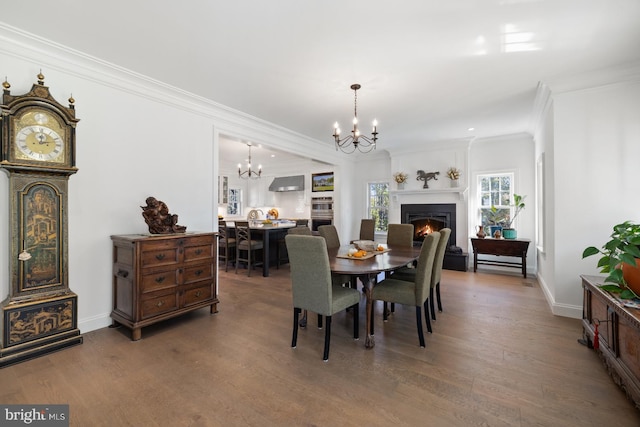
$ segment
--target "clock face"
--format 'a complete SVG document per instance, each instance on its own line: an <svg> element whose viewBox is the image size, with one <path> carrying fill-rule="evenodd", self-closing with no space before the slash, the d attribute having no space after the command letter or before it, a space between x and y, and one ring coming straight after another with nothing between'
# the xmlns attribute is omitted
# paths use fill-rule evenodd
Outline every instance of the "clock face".
<svg viewBox="0 0 640 427"><path fill-rule="evenodd" d="M62 138L53 130L45 126L37 125L33 125L22 128L16 136L16 143L20 151L32 159L46 161L53 161L63 154L64 146Z"/></svg>
<svg viewBox="0 0 640 427"><path fill-rule="evenodd" d="M65 129L54 115L45 110L35 109L31 109L18 118L15 123L15 149L16 158L46 162L52 162L61 163L65 161Z"/></svg>

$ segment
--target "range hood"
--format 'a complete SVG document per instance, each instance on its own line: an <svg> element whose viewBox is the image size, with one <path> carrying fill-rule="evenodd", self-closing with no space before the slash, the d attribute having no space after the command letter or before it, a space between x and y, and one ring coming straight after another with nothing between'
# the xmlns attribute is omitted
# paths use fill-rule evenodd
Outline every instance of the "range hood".
<svg viewBox="0 0 640 427"><path fill-rule="evenodd" d="M304 191L304 175L297 175L299 176L276 177L269 187L269 191L279 192L294 191Z"/></svg>

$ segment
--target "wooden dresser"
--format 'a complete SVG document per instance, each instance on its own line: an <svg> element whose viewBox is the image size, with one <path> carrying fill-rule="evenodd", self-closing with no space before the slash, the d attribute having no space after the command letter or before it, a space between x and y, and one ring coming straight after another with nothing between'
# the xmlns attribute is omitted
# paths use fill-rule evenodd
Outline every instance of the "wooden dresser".
<svg viewBox="0 0 640 427"><path fill-rule="evenodd" d="M185 233L164 235L117 235L111 236L113 244L113 308L111 316L115 324L120 324L132 330L132 340L139 340L141 336L141 328L186 312L210 306L210 313L216 313L218 303L216 277L217 246L216 233Z"/></svg>
<svg viewBox="0 0 640 427"><path fill-rule="evenodd" d="M604 283L604 277L592 276L581 276L584 292L583 315L583 342L591 348L595 348L613 379L626 393L630 400L640 409L640 309L626 308L615 297L598 287ZM599 324L598 329L598 345L594 343L595 324Z"/></svg>

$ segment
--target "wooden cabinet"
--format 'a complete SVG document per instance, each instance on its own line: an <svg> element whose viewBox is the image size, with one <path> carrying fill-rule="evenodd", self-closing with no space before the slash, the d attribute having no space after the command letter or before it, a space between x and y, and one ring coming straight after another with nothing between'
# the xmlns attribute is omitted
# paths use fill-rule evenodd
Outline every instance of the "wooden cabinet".
<svg viewBox="0 0 640 427"><path fill-rule="evenodd" d="M525 279L526 277L526 261L527 253L530 241L525 239L519 240L515 239L471 238L472 245L474 253L474 272L476 272L478 264L492 265L506 267L520 268ZM497 256L503 256L520 258L520 262L507 261L484 259L478 259L478 254L483 254Z"/></svg>
<svg viewBox="0 0 640 427"><path fill-rule="evenodd" d="M640 409L640 309L624 307L622 303L610 294L598 287L604 283L604 278L596 276L581 276L584 293L583 314L582 318L583 327L584 343L597 351L614 381L624 390L631 401ZM596 324L598 324L598 341L596 345L594 336Z"/></svg>
<svg viewBox="0 0 640 427"><path fill-rule="evenodd" d="M141 328L186 312L209 306L211 314L217 312L217 303L216 265L217 253L216 233L186 233L165 235L119 235L111 236L113 244L113 309L111 315L114 322L130 328L132 332L132 340L139 340L141 336Z"/></svg>

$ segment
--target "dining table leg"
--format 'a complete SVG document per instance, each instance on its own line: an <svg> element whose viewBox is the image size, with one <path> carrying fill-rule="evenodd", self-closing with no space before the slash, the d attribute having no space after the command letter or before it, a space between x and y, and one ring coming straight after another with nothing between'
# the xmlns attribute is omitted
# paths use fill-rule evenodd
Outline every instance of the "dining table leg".
<svg viewBox="0 0 640 427"><path fill-rule="evenodd" d="M368 274L370 275L360 276L360 280L362 281L363 285L363 292L365 293L366 301L366 319L365 323L366 327L366 331L365 348L370 349L375 346L375 340L371 330L371 326L373 309L372 290L375 284L376 280L376 274Z"/></svg>

